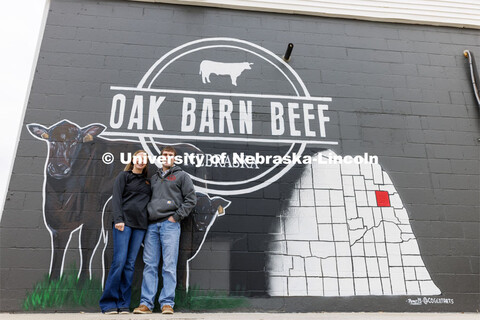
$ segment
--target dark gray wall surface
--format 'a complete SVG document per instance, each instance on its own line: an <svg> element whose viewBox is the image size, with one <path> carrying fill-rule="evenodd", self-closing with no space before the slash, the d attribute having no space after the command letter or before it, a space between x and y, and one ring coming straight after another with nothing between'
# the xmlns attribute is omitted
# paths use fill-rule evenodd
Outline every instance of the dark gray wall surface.
<svg viewBox="0 0 480 320"><path fill-rule="evenodd" d="M255 309L298 311L479 311L479 260L479 110L473 96L464 48L480 56L480 32L476 30L356 21L351 20L120 1L76 1L54 0L51 5L24 123L38 123L48 126L62 119L68 119L82 126L95 122L109 123L111 102L110 85L134 86L157 59L170 50L192 40L210 37L230 37L247 40L282 56L289 41L295 44L290 65L302 78L312 95L333 97L329 113L332 123L339 125L329 135L340 142L334 149L338 154L377 154L384 169L388 171L405 204L426 267L445 298L454 299L454 304L431 304L413 307L406 302L407 296L268 298L264 289L265 266L257 260L243 257L266 250L265 230L247 232L250 220L236 220L242 209L217 220L209 236L211 243L205 250L215 257L215 250L224 251L221 240L230 237L235 240L232 254L221 272L198 270L199 285L235 290L236 283L249 282L240 291L259 298L251 299ZM23 128L0 227L0 310L5 311L20 310L25 293L47 272L50 261L50 240L42 219L42 188L46 148ZM272 219L272 215L262 212L279 205L282 195L280 191L268 188L248 197L262 202L254 219ZM170 77L173 86L183 87L181 73ZM228 278L222 285L222 272L237 274ZM218 286L213 285L212 277L218 277ZM275 89L275 82L264 85Z"/></svg>

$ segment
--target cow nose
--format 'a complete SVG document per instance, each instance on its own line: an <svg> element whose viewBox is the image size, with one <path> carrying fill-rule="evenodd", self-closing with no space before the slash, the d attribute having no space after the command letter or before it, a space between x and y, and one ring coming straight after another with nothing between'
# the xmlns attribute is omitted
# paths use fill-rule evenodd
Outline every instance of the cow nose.
<svg viewBox="0 0 480 320"><path fill-rule="evenodd" d="M63 164L59 164L58 167L59 171L65 174L66 174L70 171L70 167L65 164L61 163Z"/></svg>

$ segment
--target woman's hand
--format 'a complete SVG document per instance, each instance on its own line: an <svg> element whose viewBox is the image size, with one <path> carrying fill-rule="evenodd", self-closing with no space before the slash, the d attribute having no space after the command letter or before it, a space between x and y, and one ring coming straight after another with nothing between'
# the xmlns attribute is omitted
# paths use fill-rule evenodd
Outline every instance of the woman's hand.
<svg viewBox="0 0 480 320"><path fill-rule="evenodd" d="M173 216L169 216L168 221L175 223L176 223L175 218L174 220Z"/></svg>
<svg viewBox="0 0 480 320"><path fill-rule="evenodd" d="M125 223L121 222L123 223L119 223L115 224L115 228L120 231L124 231L124 229Z"/></svg>

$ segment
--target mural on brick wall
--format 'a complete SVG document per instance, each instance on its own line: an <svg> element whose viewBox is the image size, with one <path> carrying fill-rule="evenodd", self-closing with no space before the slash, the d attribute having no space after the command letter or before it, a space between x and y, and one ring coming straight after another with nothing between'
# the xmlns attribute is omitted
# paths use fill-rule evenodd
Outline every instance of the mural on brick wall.
<svg viewBox="0 0 480 320"><path fill-rule="evenodd" d="M265 48L243 40L228 38L209 38L190 42L173 49L158 60L146 73L136 87L111 86L112 100L108 125L97 123L81 126L67 119L51 124L29 123L27 127L30 134L47 144L43 193L44 222L51 238L50 278L59 278L65 270L65 257L72 237L79 237L79 279L91 279L98 267L103 284L108 263L105 254L111 229L108 224L113 179L124 166L119 161L127 151L145 149L153 160L164 145L174 145L180 155L184 155L182 165L192 178L196 186L198 203L190 218L182 222L181 251L179 265L180 282L188 289L190 281L190 264L201 251L210 229L232 203L230 197L249 194L279 182L294 167L302 168L301 176L292 187L290 203L278 215L279 225L275 225L265 263L268 276L266 292L272 296L436 295L441 294L425 267L404 206L390 178L377 162L360 164L356 162L333 163L326 161L338 157L332 149L339 143L329 137L329 131L333 126L328 115L330 97L312 97L298 74L280 58ZM249 79L262 79L267 75L285 80L268 93L251 85ZM184 82L189 88L172 87L170 79L179 67L187 74ZM313 157L305 152L307 146L317 152ZM156 167L152 160L152 173Z"/></svg>

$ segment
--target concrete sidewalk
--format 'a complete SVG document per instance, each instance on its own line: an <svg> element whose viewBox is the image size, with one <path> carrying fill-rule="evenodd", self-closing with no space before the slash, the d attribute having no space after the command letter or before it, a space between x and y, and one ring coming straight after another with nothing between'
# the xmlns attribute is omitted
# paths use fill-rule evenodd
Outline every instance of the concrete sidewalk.
<svg viewBox="0 0 480 320"><path fill-rule="evenodd" d="M480 320L480 314L476 313L183 313L179 312L172 315L163 315L158 313L146 315L135 315L131 313L127 315L104 315L100 313L28 313L18 314L0 313L0 319L10 320L49 320L53 319L64 320L92 320L97 319L101 320L105 319L112 320L132 320L136 319L147 320L160 319L183 320L328 320L406 320Z"/></svg>

